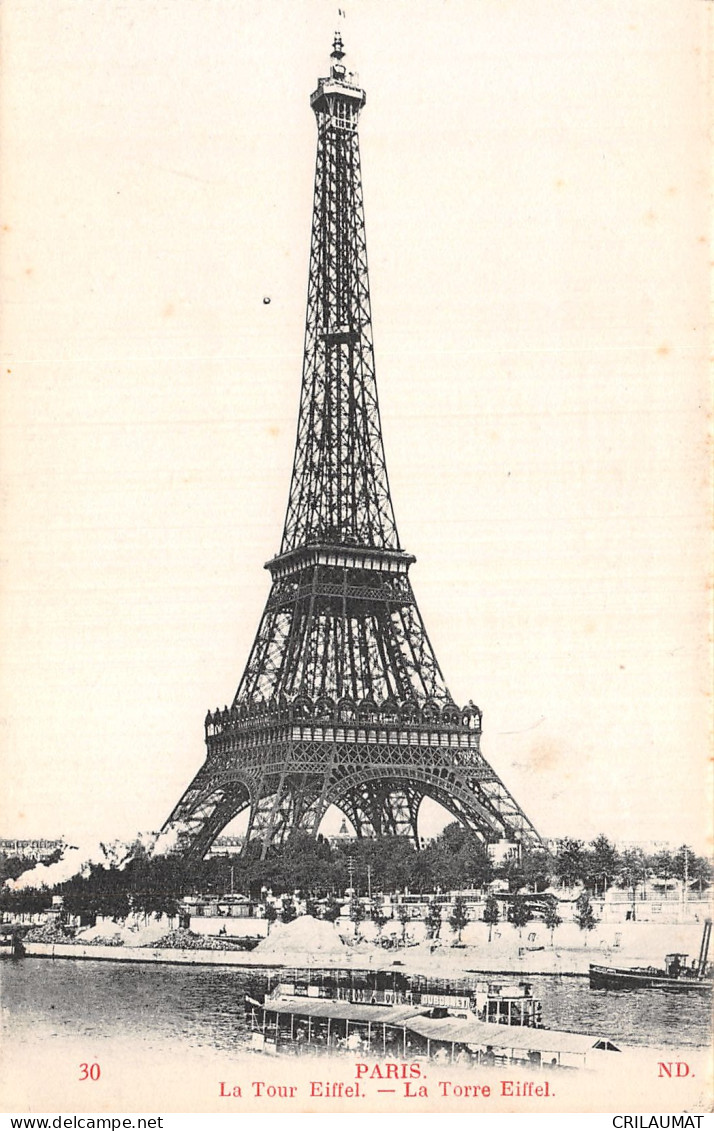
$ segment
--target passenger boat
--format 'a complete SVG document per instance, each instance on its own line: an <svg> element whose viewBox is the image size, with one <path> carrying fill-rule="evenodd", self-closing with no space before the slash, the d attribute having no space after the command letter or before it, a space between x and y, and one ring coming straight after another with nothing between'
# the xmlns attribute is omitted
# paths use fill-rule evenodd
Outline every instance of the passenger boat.
<svg viewBox="0 0 714 1131"><path fill-rule="evenodd" d="M699 957L688 966L688 954L674 953L666 955L664 969L653 967L613 967L591 963L589 969L590 989L620 990L644 988L681 992L694 991L711 991L714 986L711 972L707 967L707 959L711 935L711 919L706 919L704 926Z"/></svg>
<svg viewBox="0 0 714 1131"><path fill-rule="evenodd" d="M541 1003L533 996L531 984L523 981L479 981L437 982L390 971L331 971L281 975L279 983L263 995L246 994L246 1012L250 1033L250 1047L259 1052L333 1055L342 1051L378 1059L423 1060L470 1065L514 1064L540 1068L590 1068L602 1053L621 1051L613 1042L599 1037L544 1029L541 1018Z"/></svg>

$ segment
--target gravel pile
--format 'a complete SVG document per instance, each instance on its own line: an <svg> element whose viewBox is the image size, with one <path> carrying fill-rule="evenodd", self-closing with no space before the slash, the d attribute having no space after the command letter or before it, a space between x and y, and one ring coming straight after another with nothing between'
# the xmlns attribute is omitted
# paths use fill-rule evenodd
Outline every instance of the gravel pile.
<svg viewBox="0 0 714 1131"><path fill-rule="evenodd" d="M73 937L65 932L64 928L55 923L46 923L42 925L33 927L23 936L23 941L33 943L69 943L73 942Z"/></svg>
<svg viewBox="0 0 714 1131"><path fill-rule="evenodd" d="M198 935L185 928L180 928L172 931L151 943L143 945L155 948L170 948L192 950L239 950L243 949L239 944L226 940L220 940L214 937Z"/></svg>

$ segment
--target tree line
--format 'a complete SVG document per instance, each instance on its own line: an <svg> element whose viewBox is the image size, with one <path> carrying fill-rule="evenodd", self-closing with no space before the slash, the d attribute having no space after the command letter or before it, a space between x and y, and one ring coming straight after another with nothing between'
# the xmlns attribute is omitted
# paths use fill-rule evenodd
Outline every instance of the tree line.
<svg viewBox="0 0 714 1131"><path fill-rule="evenodd" d="M259 901L269 889L274 895L295 896L323 901L331 899L333 909L353 882L356 903L370 892L397 892L428 893L464 889L485 889L495 878L506 882L510 894L543 892L546 888L583 886L590 894L602 894L614 884L633 893L648 878L690 880L705 888L711 881L711 864L684 845L675 852L664 851L648 856L635 847L620 850L602 834L589 843L565 837L554 851L527 851L494 865L484 844L455 822L419 852L411 841L399 836L380 841L361 839L332 843L322 836L315 838L296 832L281 846L272 846L262 861L259 844L250 843L242 856L212 856L200 861L188 861L176 855L150 856L139 845L125 866L106 868L95 866L50 890L29 888L14 890L0 885L0 910L29 913L46 910L55 895L61 895L67 912L87 920L99 915L123 920L130 910L143 913L175 915L183 895L241 893ZM21 874L29 865L27 860L0 856L0 884Z"/></svg>

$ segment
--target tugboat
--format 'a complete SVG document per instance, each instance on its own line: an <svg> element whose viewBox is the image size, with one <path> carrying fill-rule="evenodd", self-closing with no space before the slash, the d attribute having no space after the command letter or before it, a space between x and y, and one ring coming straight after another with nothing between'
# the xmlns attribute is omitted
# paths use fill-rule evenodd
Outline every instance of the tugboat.
<svg viewBox="0 0 714 1131"><path fill-rule="evenodd" d="M614 990L652 988L674 991L711 991L714 986L714 980L707 965L707 960L711 936L712 920L706 919L704 925L699 956L688 966L688 954L674 953L666 955L664 969L652 967L613 967L591 964L589 968L590 988Z"/></svg>
<svg viewBox="0 0 714 1131"><path fill-rule="evenodd" d="M531 983L514 981L436 980L409 976L395 971L362 971L328 970L283 972L277 985L263 995L246 993L245 1002L251 1050L265 1053L327 1055L343 1053L377 1058L427 1060L468 1065L509 1065L570 1069L596 1066L603 1053L620 1052L618 1046L603 1037L544 1029L541 1018L541 1003L533 997Z"/></svg>

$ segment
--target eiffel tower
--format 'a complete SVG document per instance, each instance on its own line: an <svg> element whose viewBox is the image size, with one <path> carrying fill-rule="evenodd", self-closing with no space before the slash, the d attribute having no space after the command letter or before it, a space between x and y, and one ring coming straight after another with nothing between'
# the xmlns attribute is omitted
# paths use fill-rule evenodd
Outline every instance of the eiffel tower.
<svg viewBox="0 0 714 1131"><path fill-rule="evenodd" d="M481 712L472 702L460 709L452 699L423 624L408 575L415 558L401 547L395 522L384 455L375 374L357 125L367 96L346 68L341 35L335 34L329 77L320 78L310 101L317 120L317 149L302 385L292 479L280 552L265 565L273 578L270 594L233 705L206 714L206 759L163 828L174 832L178 851L201 857L230 820L248 810L246 842L260 840L263 855L297 829L315 836L329 806L339 807L359 836L409 835L419 847L417 824L422 799L431 797L483 840L515 839L527 846L541 843L537 832L480 751Z"/></svg>

